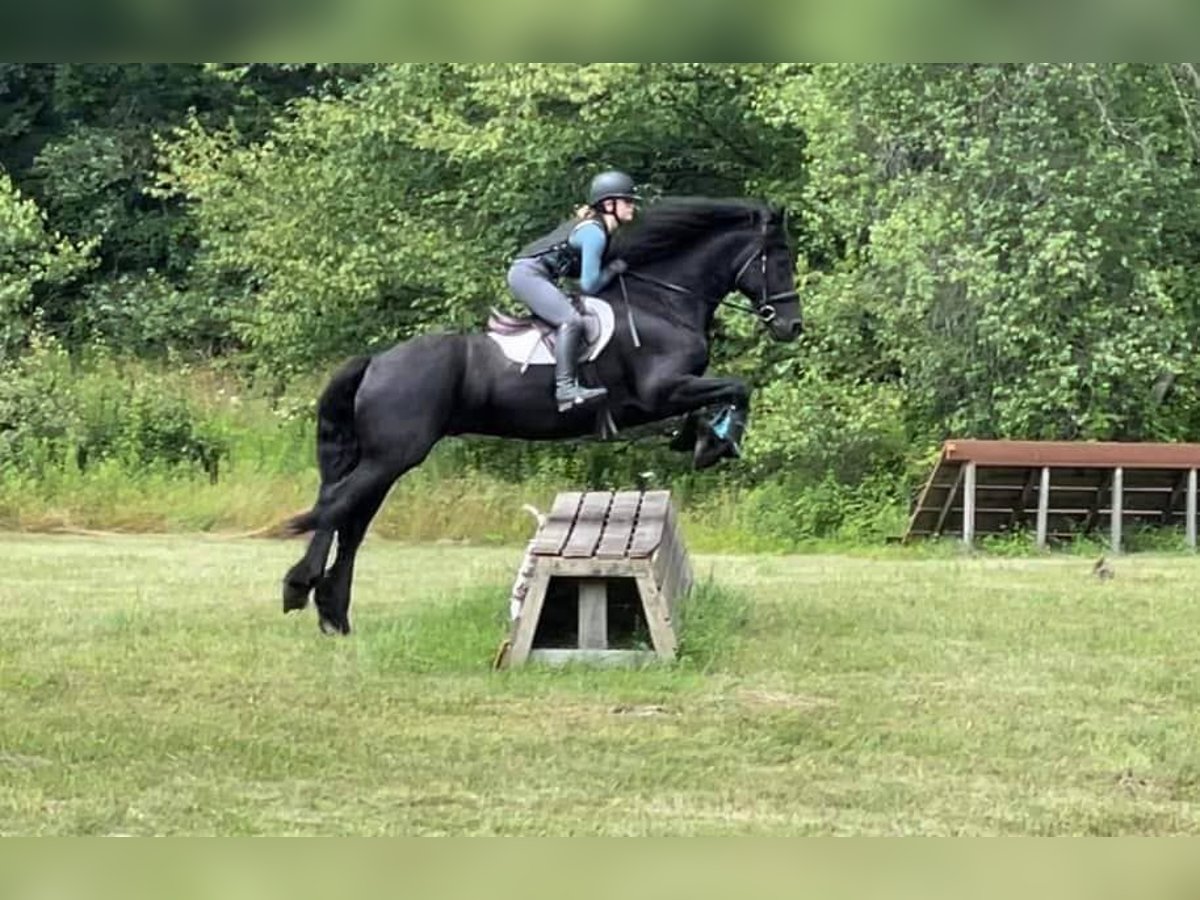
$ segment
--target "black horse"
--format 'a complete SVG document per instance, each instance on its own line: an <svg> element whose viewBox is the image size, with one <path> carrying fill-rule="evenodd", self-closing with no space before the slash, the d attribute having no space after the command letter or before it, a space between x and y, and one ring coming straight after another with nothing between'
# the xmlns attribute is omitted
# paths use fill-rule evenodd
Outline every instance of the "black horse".
<svg viewBox="0 0 1200 900"><path fill-rule="evenodd" d="M736 456L749 413L750 390L740 379L703 376L709 360L708 336L716 309L734 289L744 295L776 341L793 341L803 331L784 213L762 203L683 198L648 205L637 222L615 233L608 253L627 262L628 271L601 292L616 313L612 340L587 371L610 391L603 405L559 413L553 399L553 366L522 367L506 358L486 334L441 334L416 337L377 355L352 359L334 375L319 400L317 450L321 484L316 506L286 523L290 534L315 532L302 559L290 569L283 581L283 610L303 609L314 588L321 629L327 633L349 633L350 592L356 552L370 523L396 479L420 463L443 436L471 434L549 441L587 436L602 422L623 429L688 415L688 424L672 446L693 450L696 468L710 466L724 456ZM717 407L716 419L701 424L695 414ZM325 569L335 532L339 541L334 565Z"/></svg>

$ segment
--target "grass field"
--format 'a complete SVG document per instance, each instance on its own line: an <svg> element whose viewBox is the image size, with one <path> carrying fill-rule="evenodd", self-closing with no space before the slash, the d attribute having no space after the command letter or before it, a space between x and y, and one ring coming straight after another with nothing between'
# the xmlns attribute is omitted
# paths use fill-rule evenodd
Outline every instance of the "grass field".
<svg viewBox="0 0 1200 900"><path fill-rule="evenodd" d="M897 550L880 556L697 556L698 589L684 633L685 657L673 667L640 671L490 671L518 549L396 544L369 539L360 558L353 638L323 639L311 611L287 617L278 612L277 581L301 549L297 543L174 536L103 538L8 535L0 544L0 834L1171 834L1200 832L1200 610L1195 589L1200 561L1180 554L1119 558L1112 582L1095 581L1085 558L920 558Z"/></svg>

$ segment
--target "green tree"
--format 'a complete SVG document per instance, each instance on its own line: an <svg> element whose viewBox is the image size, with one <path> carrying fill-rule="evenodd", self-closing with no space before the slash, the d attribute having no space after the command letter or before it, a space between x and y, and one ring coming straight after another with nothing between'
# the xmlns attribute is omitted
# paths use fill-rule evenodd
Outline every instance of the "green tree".
<svg viewBox="0 0 1200 900"><path fill-rule="evenodd" d="M989 66L829 66L817 66L807 78L778 77L764 82L758 106L774 126L802 129L809 139L809 179L802 188L807 231L824 236L832 267L812 277L810 307L819 322L819 343L835 378L894 381L902 387L906 417L914 436L926 439L955 434L1040 438L1182 437L1195 431L1198 408L1190 395L1160 407L1152 403L1151 388L1163 371L1177 370L1194 381L1197 234L1196 128L1200 91L1194 69L1168 66Z"/></svg>
<svg viewBox="0 0 1200 900"><path fill-rule="evenodd" d="M51 228L76 242L94 242L98 266L75 292L61 292L42 308L46 326L75 345L93 334L135 352L150 352L163 344L211 348L220 344L229 327L206 301L186 303L177 290L186 279L196 242L188 212L181 203L152 196L155 169L154 136L184 121L189 113L217 128L234 127L244 140L261 139L295 96L324 91L335 92L370 70L371 66L277 65L222 66L190 64L78 64L4 65L0 65L0 155L19 190L39 203Z"/></svg>
<svg viewBox="0 0 1200 900"><path fill-rule="evenodd" d="M264 365L305 368L339 354L380 346L432 327L477 327L488 305L503 303L505 265L517 246L570 213L595 170L616 164L648 183L650 191L741 195L753 177L782 169L787 130L765 129L750 113L751 87L764 67L687 65L390 65L342 96L299 100L266 141L245 147L230 133L194 121L164 148L164 192L193 201L202 243L198 289L220 293L236 306L237 332Z"/></svg>
<svg viewBox="0 0 1200 900"><path fill-rule="evenodd" d="M19 349L41 311L43 305L60 292L69 288L72 282L92 265L90 244L77 245L47 229L43 214L32 200L20 195L5 172L0 169L0 355L10 356Z"/></svg>

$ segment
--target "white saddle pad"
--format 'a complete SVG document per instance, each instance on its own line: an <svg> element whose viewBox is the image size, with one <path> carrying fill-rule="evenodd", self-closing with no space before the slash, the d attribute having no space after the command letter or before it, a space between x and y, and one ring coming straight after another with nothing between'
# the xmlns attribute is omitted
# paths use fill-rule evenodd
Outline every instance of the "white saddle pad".
<svg viewBox="0 0 1200 900"><path fill-rule="evenodd" d="M515 335L503 335L488 331L488 336L499 346L507 358L526 367L530 365L553 365L554 357L544 341L539 330L533 327ZM606 301L586 295L583 300L587 313L586 343L584 361L594 361L611 340L614 329L614 314L611 306Z"/></svg>

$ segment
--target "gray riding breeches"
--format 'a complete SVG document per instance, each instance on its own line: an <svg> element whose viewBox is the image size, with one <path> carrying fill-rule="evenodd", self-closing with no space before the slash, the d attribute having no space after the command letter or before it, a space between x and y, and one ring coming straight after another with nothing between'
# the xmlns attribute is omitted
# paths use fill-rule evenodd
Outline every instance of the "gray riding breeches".
<svg viewBox="0 0 1200 900"><path fill-rule="evenodd" d="M515 260L508 271L507 279L509 287L515 297L529 307L533 313L556 327L578 318L579 314L566 296L555 284L549 271L537 258L528 257Z"/></svg>

